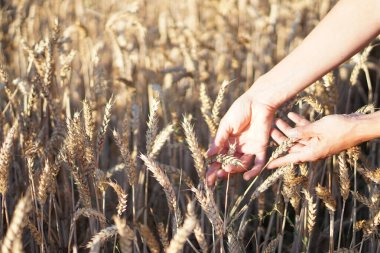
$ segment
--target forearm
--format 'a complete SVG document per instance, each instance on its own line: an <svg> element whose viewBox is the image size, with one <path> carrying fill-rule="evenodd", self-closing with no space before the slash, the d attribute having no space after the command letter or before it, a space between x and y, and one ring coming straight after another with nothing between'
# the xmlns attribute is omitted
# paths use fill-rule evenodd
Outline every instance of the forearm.
<svg viewBox="0 0 380 253"><path fill-rule="evenodd" d="M261 99L273 107L278 107L284 102L312 83L317 80L326 73L353 55L378 34L380 30L380 0L368 0L364 1L354 0L341 0L305 39L297 48L279 63L270 71L259 79L250 89L252 94L259 94Z"/></svg>
<svg viewBox="0 0 380 253"><path fill-rule="evenodd" d="M380 111L374 113L365 115L360 115L354 118L354 127L353 134L358 143L360 143L374 139L379 138L380 138Z"/></svg>

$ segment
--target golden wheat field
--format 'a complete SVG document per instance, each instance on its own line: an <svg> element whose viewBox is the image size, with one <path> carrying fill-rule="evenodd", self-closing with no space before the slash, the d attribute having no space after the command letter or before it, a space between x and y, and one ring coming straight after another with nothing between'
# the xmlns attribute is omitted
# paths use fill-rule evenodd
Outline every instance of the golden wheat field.
<svg viewBox="0 0 380 253"><path fill-rule="evenodd" d="M124 253L171 252L350 252L380 252L379 230L380 216L380 140L373 140L321 161L288 166L266 171L247 183L240 175L232 175L210 187L205 182L208 160L205 153L223 115L234 100L254 82L299 44L337 1L331 0L157 0L118 1L74 0L0 0L0 194L1 198L0 243L1 253L18 252L120 252ZM295 111L313 121L325 115L337 113L371 113L380 105L380 53L377 39L362 51L299 94L278 110L276 117L285 118L286 112ZM224 166L241 162L231 152L212 158ZM270 144L268 158L285 154L288 146Z"/></svg>

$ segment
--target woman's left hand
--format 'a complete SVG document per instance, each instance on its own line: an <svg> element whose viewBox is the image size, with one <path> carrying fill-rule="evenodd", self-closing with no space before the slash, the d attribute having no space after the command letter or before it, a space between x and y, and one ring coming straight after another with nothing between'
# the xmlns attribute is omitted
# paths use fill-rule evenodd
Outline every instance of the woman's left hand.
<svg viewBox="0 0 380 253"><path fill-rule="evenodd" d="M278 129L272 129L271 136L274 141L280 145L282 142L288 138L294 138L298 140L296 144L289 150L287 155L283 156L272 161L268 166L268 168L275 168L292 163L298 163L314 161L333 155L358 144L364 140L360 139L358 131L358 114L342 115L331 115L323 117L323 118L312 123L307 120L304 117L292 112L288 114L289 119L295 123L296 127L292 128L284 120L278 119L274 122Z"/></svg>

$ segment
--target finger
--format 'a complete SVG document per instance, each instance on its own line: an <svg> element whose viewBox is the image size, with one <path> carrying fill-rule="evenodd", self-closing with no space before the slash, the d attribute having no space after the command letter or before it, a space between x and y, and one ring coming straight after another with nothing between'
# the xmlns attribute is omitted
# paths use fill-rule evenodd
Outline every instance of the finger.
<svg viewBox="0 0 380 253"><path fill-rule="evenodd" d="M288 165L294 163L292 164L297 164L303 162L312 161L313 159L311 155L304 149L299 152L291 153L290 153L282 157L278 158L274 160L270 163L268 164L268 168L272 169L275 168Z"/></svg>
<svg viewBox="0 0 380 253"><path fill-rule="evenodd" d="M276 119L275 124L279 130L285 134L286 135L288 135L289 131L293 128L290 125L283 120L281 119Z"/></svg>
<svg viewBox="0 0 380 253"><path fill-rule="evenodd" d="M296 126L304 126L310 124L310 120L309 122L307 119L300 115L293 112L289 112L288 114L288 118L296 124Z"/></svg>
<svg viewBox="0 0 380 253"><path fill-rule="evenodd" d="M207 184L210 186L214 185L217 178L217 172L220 166L221 165L213 164L211 165L210 165L206 175Z"/></svg>
<svg viewBox="0 0 380 253"><path fill-rule="evenodd" d="M218 178L227 178L229 173L223 170L218 170L217 173Z"/></svg>
<svg viewBox="0 0 380 253"><path fill-rule="evenodd" d="M250 165L251 161L252 161L253 155L249 154L244 154L239 158L242 163L243 166L237 166L231 165L225 166L224 170L229 173L240 173L248 170L248 166Z"/></svg>
<svg viewBox="0 0 380 253"><path fill-rule="evenodd" d="M277 129L273 129L271 132L271 136L274 141L279 145L282 145L280 144L288 138L282 133L278 130Z"/></svg>
<svg viewBox="0 0 380 253"><path fill-rule="evenodd" d="M301 143L297 143L288 150L288 153L293 153L302 152L300 151L304 150L305 146L305 144Z"/></svg>
<svg viewBox="0 0 380 253"><path fill-rule="evenodd" d="M314 137L316 134L314 127L314 123L310 123L310 124L303 126L296 127L289 130L287 130L285 134L290 138L300 139L304 139Z"/></svg>
<svg viewBox="0 0 380 253"><path fill-rule="evenodd" d="M259 174L262 169L263 168L265 164L265 160L266 152L264 151L259 153L258 153L255 158L255 163L252 169L244 173L243 178L248 181L249 180Z"/></svg>

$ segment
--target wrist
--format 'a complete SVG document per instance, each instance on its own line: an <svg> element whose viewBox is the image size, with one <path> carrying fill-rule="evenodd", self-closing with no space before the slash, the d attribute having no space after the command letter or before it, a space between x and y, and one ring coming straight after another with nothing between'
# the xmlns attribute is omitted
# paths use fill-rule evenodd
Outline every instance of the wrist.
<svg viewBox="0 0 380 253"><path fill-rule="evenodd" d="M363 115L357 114L352 114L353 133L354 136L357 143L361 143L372 139L379 138L380 136L380 116L379 112L377 113L367 114Z"/></svg>
<svg viewBox="0 0 380 253"><path fill-rule="evenodd" d="M277 80L271 77L269 72L259 78L254 83L249 89L247 93L251 100L256 101L262 104L266 105L276 111L280 106L294 95L291 92L291 81Z"/></svg>

